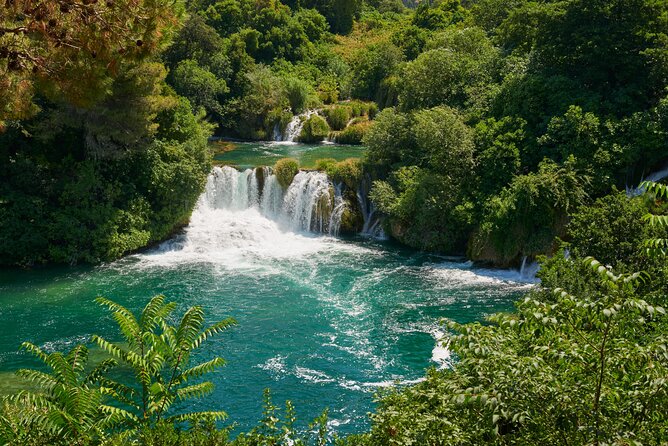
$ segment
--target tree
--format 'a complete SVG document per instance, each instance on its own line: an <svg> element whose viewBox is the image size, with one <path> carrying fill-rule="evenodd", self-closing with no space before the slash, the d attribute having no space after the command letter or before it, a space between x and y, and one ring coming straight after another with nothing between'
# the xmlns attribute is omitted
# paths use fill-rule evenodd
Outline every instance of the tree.
<svg viewBox="0 0 668 446"><path fill-rule="evenodd" d="M172 75L172 84L177 93L189 99L196 108L202 107L206 110L208 114L220 115L223 111L221 104L221 100L223 95L230 92L224 79L218 79L215 75L205 68L200 67L196 61L188 59L180 61Z"/></svg>
<svg viewBox="0 0 668 446"><path fill-rule="evenodd" d="M665 324L665 309L643 299L635 290L645 277L640 273L617 274L593 259L570 261L584 264L586 279L600 291L593 293L572 293L565 289L539 290L530 294L518 303L517 313L493 315L485 323L447 324L455 332L444 341L459 359L451 370L430 371L425 382L412 387L388 391L380 401L378 411L372 416L373 428L366 444L382 445L415 444L467 445L474 444L575 444L579 445L630 444L660 444L668 438L668 418L663 408L668 402L668 358L661 324Z"/></svg>
<svg viewBox="0 0 668 446"><path fill-rule="evenodd" d="M460 114L455 110L448 107L438 107L428 110L421 110L415 113L413 131L415 135L416 146L415 165L426 167L448 178L453 185L464 185L471 177L470 173L475 170L473 132L463 121Z"/></svg>
<svg viewBox="0 0 668 446"><path fill-rule="evenodd" d="M514 119L507 116L498 121L492 118L480 122L474 127L476 150L476 162L481 192L487 195L493 195L501 191L519 172L521 165L520 149L526 144L525 121L521 119Z"/></svg>
<svg viewBox="0 0 668 446"><path fill-rule="evenodd" d="M168 422L198 421L223 419L227 415L221 411L189 412L169 415L169 411L174 402L200 397L211 392L213 388L212 382L191 382L224 365L224 361L220 356L191 367L191 355L209 338L224 331L235 324L235 320L227 318L204 329L204 312L200 306L191 307L185 312L178 325L170 325L168 318L176 307L176 303L165 303L165 296L156 296L150 300L137 319L127 308L101 297L95 300L110 310L123 336L123 344L114 344L98 336L93 336L93 341L115 360L130 367L133 371L137 387L104 379L103 384L109 388L109 393L131 416L127 418L130 426L138 427L146 425L153 426L164 420Z"/></svg>
<svg viewBox="0 0 668 446"><path fill-rule="evenodd" d="M374 100L378 97L383 80L392 74L394 70L403 59L403 54L401 50L391 43L381 43L368 46L356 53L351 63L353 75L352 76L352 96L362 99Z"/></svg>
<svg viewBox="0 0 668 446"><path fill-rule="evenodd" d="M108 370L116 365L116 361L109 359L103 361L91 370L88 366L88 349L82 345L75 346L67 355L57 352L47 354L38 347L28 342L24 342L21 347L42 362L48 371L21 369L16 374L30 382L35 390L23 390L6 400L0 424L0 440L5 444L34 444L85 445L105 438L111 428L131 417L130 413L107 403L107 396L111 390L100 383Z"/></svg>
<svg viewBox="0 0 668 446"><path fill-rule="evenodd" d="M540 164L539 172L518 176L496 196L492 197L486 205L482 222L479 229L470 242L470 254L475 259L491 261L499 265L511 265L518 262L524 256L551 253L555 236L563 236L569 213L585 202L587 195L588 177L581 174L576 170L574 157L562 165L547 160Z"/></svg>
<svg viewBox="0 0 668 446"><path fill-rule="evenodd" d="M28 0L9 1L0 11L0 104L0 125L6 119L24 119L34 114L38 109L32 101L33 94L40 93L55 98L61 97L78 106L89 105L105 97L109 82L123 66L151 55L162 44L182 11L168 0L149 1L121 0L102 2L83 0L56 0L48 2L35 2Z"/></svg>
<svg viewBox="0 0 668 446"><path fill-rule="evenodd" d="M668 256L668 238L652 238L645 241L646 252L651 256ZM645 182L640 186L646 189L646 193L658 200L664 200L668 199L668 186L654 182ZM643 218L651 227L660 228L668 228L668 215L656 215L648 212Z"/></svg>
<svg viewBox="0 0 668 446"><path fill-rule="evenodd" d="M476 28L468 28L463 30L449 30L435 36L430 45L430 50L421 54L413 61L406 65L401 74L402 81L399 96L400 108L405 111L444 105L461 109L474 106L480 89L487 88L495 79L496 64L499 58L499 52L491 43L483 31Z"/></svg>

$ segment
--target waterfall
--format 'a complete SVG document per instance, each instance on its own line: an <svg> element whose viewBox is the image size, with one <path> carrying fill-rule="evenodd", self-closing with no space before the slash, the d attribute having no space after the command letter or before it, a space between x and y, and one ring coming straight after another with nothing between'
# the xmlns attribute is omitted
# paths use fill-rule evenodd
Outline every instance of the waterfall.
<svg viewBox="0 0 668 446"><path fill-rule="evenodd" d="M540 268L540 266L538 262L534 260L534 261L529 262L527 256L523 256L521 265L519 273L520 279L524 280L531 279L535 279L537 273Z"/></svg>
<svg viewBox="0 0 668 446"><path fill-rule="evenodd" d="M668 177L668 163L662 169L654 172L649 175L642 180L644 181L659 182L664 179ZM644 188L640 186L633 188L627 186L626 192L627 196L632 197L642 194L644 192Z"/></svg>
<svg viewBox="0 0 668 446"><path fill-rule="evenodd" d="M364 225L361 233L366 236L377 239L384 240L388 238L382 227L382 221L373 203L368 198L371 185L371 178L367 173L361 182L357 194L358 202L364 218Z"/></svg>
<svg viewBox="0 0 668 446"><path fill-rule="evenodd" d="M242 172L227 166L214 168L208 178L205 192L199 205L211 209L222 209L237 211L253 208L258 210L265 217L276 222L285 229L297 232L314 232L334 235L338 233L345 204L341 191L342 186L333 184L324 172L312 171L299 171L286 191L281 187L276 177L269 168L248 169Z"/></svg>
<svg viewBox="0 0 668 446"><path fill-rule="evenodd" d="M302 131L304 124L308 118L317 113L315 110L309 110L301 114L293 116L292 120L288 124L282 135L277 125L274 129L274 141L297 142Z"/></svg>

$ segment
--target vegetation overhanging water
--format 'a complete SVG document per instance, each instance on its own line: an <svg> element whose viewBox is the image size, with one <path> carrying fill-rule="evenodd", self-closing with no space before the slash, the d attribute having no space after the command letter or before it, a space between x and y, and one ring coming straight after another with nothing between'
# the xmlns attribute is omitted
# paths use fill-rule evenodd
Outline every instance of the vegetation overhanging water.
<svg viewBox="0 0 668 446"><path fill-rule="evenodd" d="M248 202L246 189L226 188L218 190L210 183L184 233L150 251L97 267L51 268L28 271L2 271L0 280L2 334L0 338L4 391L12 390L17 381L9 377L12 370L35 364L24 354L16 352L20 343L27 339L48 351L65 350L95 334L114 337L106 317L92 300L100 293L138 312L150 296L161 293L178 302L180 309L200 303L212 321L231 316L237 319L238 326L208 346L201 359L222 355L229 363L215 378L216 391L197 404L196 408L219 407L227 411L243 430L254 426L261 415L261 395L264 388L272 389L275 401L293 400L302 424L316 417L324 407L330 407L330 425L338 432L357 432L368 423L367 413L373 409L373 393L381 387L418 382L428 367L445 367L450 360L448 350L435 343L444 332L439 320L446 318L461 322L475 321L495 312L512 310L512 303L529 284L518 282L518 273L477 269L468 262L419 253L392 243L361 238L336 238L290 229L281 218L262 215L258 206Z"/></svg>

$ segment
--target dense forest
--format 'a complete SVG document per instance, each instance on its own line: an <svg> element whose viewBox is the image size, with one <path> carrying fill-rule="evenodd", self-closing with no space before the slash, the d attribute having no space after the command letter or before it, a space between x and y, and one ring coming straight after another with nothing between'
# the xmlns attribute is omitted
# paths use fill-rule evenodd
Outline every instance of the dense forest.
<svg viewBox="0 0 668 446"><path fill-rule="evenodd" d="M320 163L318 168L340 176L351 190L369 180L368 196L382 216L386 233L401 243L421 250L456 255L500 267L516 267L525 258L541 260L540 283L517 304L516 312L465 325L449 324L448 342L458 361L451 369L429 371L424 383L380 392L370 431L339 439L327 432L326 412L306 433L294 429L294 408L288 405L283 420L267 395L265 419L253 431L232 436L221 412L183 413L169 409L176 401L198 398L212 387L200 378L222 365L222 358L190 365L190 353L234 323L230 319L206 328L201 307L190 308L176 326L169 321L176 307L157 296L139 317L112 301L100 300L112 313L125 341L116 345L96 336L95 344L111 358L89 367L85 345L66 353L46 353L28 342L23 347L44 363L44 369L19 372L33 382L27 390L5 400L0 417L0 440L8 444L277 445L512 445L659 445L668 443L668 326L664 308L668 303L668 192L662 183L639 183L668 164L668 1L660 0L447 0L413 3L388 0L195 0L184 2L162 0L6 0L0 8L0 265L27 266L49 263L72 264L112 260L169 238L187 224L211 168L211 135L263 141L284 130L293 116L308 112L300 140L315 143L327 138L368 147L361 165ZM132 370L130 383L117 379L116 365ZM275 167L294 176L298 167L285 160Z"/></svg>

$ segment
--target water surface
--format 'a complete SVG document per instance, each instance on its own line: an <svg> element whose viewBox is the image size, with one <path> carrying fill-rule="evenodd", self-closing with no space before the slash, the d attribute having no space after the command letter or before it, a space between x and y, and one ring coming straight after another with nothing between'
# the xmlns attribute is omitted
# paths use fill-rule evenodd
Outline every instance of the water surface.
<svg viewBox="0 0 668 446"><path fill-rule="evenodd" d="M205 360L219 354L229 362L225 368L211 377L217 388L213 394L193 405L195 409L223 409L241 429L251 428L261 417L262 389L271 388L276 403L293 400L302 427L329 407L332 427L345 434L368 427L367 413L373 409L373 395L380 387L419 381L427 368L448 366L449 350L436 342L443 330L440 322L444 317L460 322L480 320L492 313L509 310L529 285L516 282L518 273L475 269L470 263L412 251L390 243L361 238L345 239L300 232L303 218L290 218L308 211L309 196L321 189L305 187L312 182L296 180L284 197L277 197L275 206L261 205L269 193L266 184L261 199L248 173L217 169L220 182L212 176L185 233L156 249L97 267L51 268L28 271L0 270L0 381L6 392L17 387L11 371L36 364L17 348L26 339L50 351L62 351L89 340L94 333L118 341L117 331L107 314L92 301L100 294L138 311L155 294L163 294L178 304L179 313L193 305L203 305L210 322L233 316L239 325L208 343L195 359Z"/></svg>
<svg viewBox="0 0 668 446"><path fill-rule="evenodd" d="M287 157L296 158L302 168L311 169L315 167L317 159L332 158L339 161L349 158L360 158L367 149L361 146L340 145L328 143L316 144L305 144L290 142L235 142L231 144L235 149L216 154L214 158L217 162L243 169L251 168L257 166L273 166L277 160Z"/></svg>

